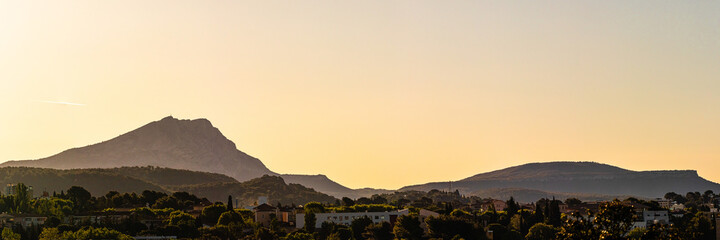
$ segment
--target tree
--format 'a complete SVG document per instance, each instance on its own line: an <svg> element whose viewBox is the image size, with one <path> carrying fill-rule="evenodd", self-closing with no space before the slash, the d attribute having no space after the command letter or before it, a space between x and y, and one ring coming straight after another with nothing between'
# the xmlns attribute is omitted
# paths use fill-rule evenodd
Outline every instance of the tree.
<svg viewBox="0 0 720 240"><path fill-rule="evenodd" d="M549 209L547 209L548 214L546 215L547 219L547 223L556 227L559 227L561 223L561 215L559 207L560 201L553 198L554 199L550 201L549 205Z"/></svg>
<svg viewBox="0 0 720 240"><path fill-rule="evenodd" d="M568 240L599 239L599 233L595 227L592 221L586 220L579 212L571 213L564 218L564 223L557 236L557 239ZM588 211L588 215L592 215L592 213Z"/></svg>
<svg viewBox="0 0 720 240"><path fill-rule="evenodd" d="M12 208L13 212L20 213L26 213L30 211L30 202L32 198L29 193L28 187L22 183L19 183L14 186L15 194L12 196L14 209Z"/></svg>
<svg viewBox="0 0 720 240"><path fill-rule="evenodd" d="M343 197L342 200L344 206L351 206L355 205L355 201L354 201L351 199L347 197Z"/></svg>
<svg viewBox="0 0 720 240"><path fill-rule="evenodd" d="M231 223L243 223L243 218L241 215L234 211L227 211L223 213L222 213L218 219L217 224L220 225L228 225Z"/></svg>
<svg viewBox="0 0 720 240"><path fill-rule="evenodd" d="M329 236L328 236L327 240L350 240L352 237L352 231L346 227L342 227L344 228L337 228L335 232Z"/></svg>
<svg viewBox="0 0 720 240"><path fill-rule="evenodd" d="M227 211L227 209L224 205L220 204L215 204L208 206L204 207L200 216L202 223L209 225L214 225L218 223L218 220L223 213Z"/></svg>
<svg viewBox="0 0 720 240"><path fill-rule="evenodd" d="M363 234L364 237L375 240L393 240L394 237L392 233L393 228L389 222L381 222L376 224L372 224L366 227L365 231Z"/></svg>
<svg viewBox="0 0 720 240"><path fill-rule="evenodd" d="M0 236L1 236L2 240L19 240L21 239L21 235L12 231L10 228L4 228Z"/></svg>
<svg viewBox="0 0 720 240"><path fill-rule="evenodd" d="M61 235L58 229L56 228L46 228L44 229L43 229L39 237L39 240L56 240L61 239Z"/></svg>
<svg viewBox="0 0 720 240"><path fill-rule="evenodd" d="M75 232L67 232L63 233L62 239L67 240L87 240L96 239L129 240L134 239L129 236L112 229L87 227L79 230Z"/></svg>
<svg viewBox="0 0 720 240"><path fill-rule="evenodd" d="M505 210L510 218L512 218L513 215L516 214L519 209L519 205L515 202L514 198L511 196L510 198L506 203L507 206Z"/></svg>
<svg viewBox="0 0 720 240"><path fill-rule="evenodd" d="M289 233L286 237L286 240L314 240L314 238L312 234L307 233L298 231L298 232Z"/></svg>
<svg viewBox="0 0 720 240"><path fill-rule="evenodd" d="M565 204L570 205L574 205L580 204L584 203L580 200L576 198L569 198L565 200Z"/></svg>
<svg viewBox="0 0 720 240"><path fill-rule="evenodd" d="M321 213L325 212L325 208L324 207L321 203L315 202L308 202L304 207L305 213L311 213L309 212L316 213Z"/></svg>
<svg viewBox="0 0 720 240"><path fill-rule="evenodd" d="M458 235L462 238L467 239L477 239L482 237L481 230L477 228L474 223L467 219L444 215L437 217L430 217L425 220L430 236L435 238L450 239Z"/></svg>
<svg viewBox="0 0 720 240"><path fill-rule="evenodd" d="M601 206L598 213L595 218L594 222L600 230L600 237L603 239L623 239L623 236L631 229L633 220L635 216L633 208L629 206L624 205L617 200L614 201Z"/></svg>
<svg viewBox="0 0 720 240"><path fill-rule="evenodd" d="M274 233L269 229L264 227L261 227L257 229L255 233L255 239L260 240L272 240L276 239L276 237Z"/></svg>
<svg viewBox="0 0 720 240"><path fill-rule="evenodd" d="M397 218L393 231L394 235L399 239L416 240L421 240L424 233L424 231L421 226L421 223L418 216L404 215Z"/></svg>
<svg viewBox="0 0 720 240"><path fill-rule="evenodd" d="M304 219L305 226L305 230L310 233L314 232L316 223L316 217L314 212L309 212L305 214Z"/></svg>
<svg viewBox="0 0 720 240"><path fill-rule="evenodd" d="M536 224L530 228L528 234L524 237L528 240L551 240L556 239L555 236L557 232L557 229L550 225L542 223L538 223Z"/></svg>
<svg viewBox="0 0 720 240"><path fill-rule="evenodd" d="M231 195L228 196L227 211L233 211L234 207L233 206L233 199Z"/></svg>
<svg viewBox="0 0 720 240"><path fill-rule="evenodd" d="M351 227L352 233L354 238L358 240L365 239L362 234L365 230L367 226L371 225L373 222L371 219L366 216L363 216L352 221L351 223Z"/></svg>
<svg viewBox="0 0 720 240"><path fill-rule="evenodd" d="M71 188L67 190L67 195L68 199L74 203L76 212L81 212L87 210L89 204L90 206L89 201L92 197L90 193L91 192L89 192L83 188L78 186L72 186Z"/></svg>

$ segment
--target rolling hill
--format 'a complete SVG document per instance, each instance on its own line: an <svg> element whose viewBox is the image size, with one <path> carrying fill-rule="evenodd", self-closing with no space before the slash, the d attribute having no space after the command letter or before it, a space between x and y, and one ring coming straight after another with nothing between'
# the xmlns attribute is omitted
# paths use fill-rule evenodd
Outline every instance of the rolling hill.
<svg viewBox="0 0 720 240"><path fill-rule="evenodd" d="M205 197L212 201L226 201L228 195L238 196L243 203L251 203L260 196L267 196L271 201L301 204L312 201L325 202L334 202L335 198L297 184L287 184L279 177L265 176L243 182L239 182L230 177L219 174L157 167L130 167L99 169L76 169L64 170L41 168L19 167L2 167L0 171L0 185L20 182L33 187L36 196L40 196L44 190L50 193L66 190L73 186L82 186L95 196L103 195L110 191L141 193L145 190L149 190L165 192L186 191L201 197Z"/></svg>
<svg viewBox="0 0 720 240"><path fill-rule="evenodd" d="M609 165L592 162L550 162L548 163L532 163L476 175L457 181L452 182L452 186L464 194L480 194L491 189L524 189L548 192L620 196L635 196L648 198L661 197L666 193L671 191L682 193L691 191L720 190L720 185L702 178L693 170L671 171L632 171ZM405 187L399 190L415 190L428 191L432 189L447 189L449 182L437 182Z"/></svg>

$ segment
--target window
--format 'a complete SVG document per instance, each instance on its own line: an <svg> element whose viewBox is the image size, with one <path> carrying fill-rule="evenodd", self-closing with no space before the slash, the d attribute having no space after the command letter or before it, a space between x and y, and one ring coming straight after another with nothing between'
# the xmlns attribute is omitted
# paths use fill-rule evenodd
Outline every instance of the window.
<svg viewBox="0 0 720 240"><path fill-rule="evenodd" d="M380 218L377 216L375 216L374 219L376 219L376 220Z"/></svg>

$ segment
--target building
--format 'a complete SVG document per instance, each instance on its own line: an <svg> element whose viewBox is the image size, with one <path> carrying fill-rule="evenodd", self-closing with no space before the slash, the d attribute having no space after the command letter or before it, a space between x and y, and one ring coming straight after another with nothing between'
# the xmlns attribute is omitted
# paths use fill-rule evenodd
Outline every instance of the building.
<svg viewBox="0 0 720 240"><path fill-rule="evenodd" d="M16 189L17 191L17 184L7 184L5 188L5 194L9 196L11 195L15 195L17 194ZM32 186L27 186L28 195L31 199L32 198L34 197L33 193L33 189Z"/></svg>
<svg viewBox="0 0 720 240"><path fill-rule="evenodd" d="M12 227L14 220L14 216L6 213L0 213L0 228L4 227L8 228L12 228Z"/></svg>
<svg viewBox="0 0 720 240"><path fill-rule="evenodd" d="M656 201L659 205L661 208L668 209L675 204L676 204L676 202L668 199L661 198L657 198L653 201Z"/></svg>
<svg viewBox="0 0 720 240"><path fill-rule="evenodd" d="M353 220L358 219L363 217L367 217L371 219L375 223L385 222L389 222L393 224L399 216L406 215L410 214L408 209L403 209L403 210L387 212L355 212L333 213L315 213L316 220L315 227L320 228L323 222L332 222L338 224L346 225L350 225ZM296 215L296 228L303 228L305 225L304 219L305 213L301 213Z"/></svg>
<svg viewBox="0 0 720 240"><path fill-rule="evenodd" d="M253 210L255 214L255 222L264 226L269 226L272 219L274 216L277 220L278 214L278 208L272 206L266 203L265 203L253 208Z"/></svg>
<svg viewBox="0 0 720 240"><path fill-rule="evenodd" d="M489 211L493 209L497 211L503 211L506 207L507 209L507 204L505 201L494 199L488 199L490 200L479 201L474 203L470 205L471 209L476 210L485 211Z"/></svg>
<svg viewBox="0 0 720 240"><path fill-rule="evenodd" d="M642 210L642 214L638 215L636 220L633 224L633 228L645 227L657 224L661 224L665 225L670 223L670 216L668 210L659 210L655 211L651 210Z"/></svg>

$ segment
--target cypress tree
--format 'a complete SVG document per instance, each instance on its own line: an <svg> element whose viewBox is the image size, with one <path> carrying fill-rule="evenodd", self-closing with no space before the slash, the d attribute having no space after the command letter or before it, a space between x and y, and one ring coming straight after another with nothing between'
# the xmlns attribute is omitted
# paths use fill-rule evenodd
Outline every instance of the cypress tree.
<svg viewBox="0 0 720 240"><path fill-rule="evenodd" d="M233 200L231 195L229 195L228 198L227 211L233 211L233 209L234 209L232 200Z"/></svg>

